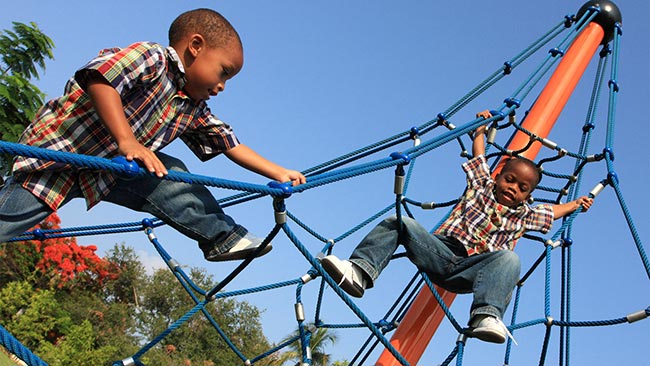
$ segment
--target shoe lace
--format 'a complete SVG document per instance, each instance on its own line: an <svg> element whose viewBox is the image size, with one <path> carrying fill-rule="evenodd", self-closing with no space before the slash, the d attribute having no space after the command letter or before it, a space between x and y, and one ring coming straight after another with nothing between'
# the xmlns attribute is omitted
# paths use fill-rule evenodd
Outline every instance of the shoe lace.
<svg viewBox="0 0 650 366"><path fill-rule="evenodd" d="M341 279L337 285L340 286L341 286L342 283L345 282L348 277L349 274L350 276L350 280L353 284L354 282L354 270L351 263L349 264L351 265L347 265L343 273L343 275Z"/></svg>
<svg viewBox="0 0 650 366"><path fill-rule="evenodd" d="M507 327L503 322L502 320L497 317L496 320L496 321L500 327L504 330L508 337L512 340L514 344L518 346L518 344L513 336Z"/></svg>

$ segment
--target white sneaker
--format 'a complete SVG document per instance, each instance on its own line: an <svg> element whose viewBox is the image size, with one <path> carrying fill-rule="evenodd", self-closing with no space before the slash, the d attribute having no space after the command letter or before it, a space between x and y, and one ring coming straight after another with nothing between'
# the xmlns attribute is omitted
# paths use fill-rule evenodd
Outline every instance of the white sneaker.
<svg viewBox="0 0 650 366"><path fill-rule="evenodd" d="M516 345L517 344L504 323L496 317L487 315L479 315L472 321L470 335L483 341L500 344L506 342L506 336L510 337Z"/></svg>
<svg viewBox="0 0 650 366"><path fill-rule="evenodd" d="M229 251L220 254L214 253L210 253L205 256L206 260L214 262L246 259L251 255L259 248L263 241L262 239L258 238L248 232L244 237L239 240ZM259 257L264 255L272 250L272 246L269 242L256 257Z"/></svg>
<svg viewBox="0 0 650 366"><path fill-rule="evenodd" d="M321 259L321 263L324 269L343 290L351 296L359 298L363 296L365 289L365 283L362 270L360 269L351 262L347 260L341 260L332 254Z"/></svg>

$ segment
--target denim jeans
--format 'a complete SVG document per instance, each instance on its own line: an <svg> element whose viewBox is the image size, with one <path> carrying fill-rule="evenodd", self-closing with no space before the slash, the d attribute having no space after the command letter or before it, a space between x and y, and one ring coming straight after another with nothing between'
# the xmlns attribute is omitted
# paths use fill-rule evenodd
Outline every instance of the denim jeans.
<svg viewBox="0 0 650 366"><path fill-rule="evenodd" d="M461 244L454 239L432 234L412 218L402 217L401 233L400 224L395 216L385 220L368 233L351 255L350 260L364 271L370 280L367 287L371 288L381 272L387 265L400 243L404 246L409 259L437 285L447 290L457 293L473 293L474 297L471 308L470 319L479 314L502 317L510 301L513 290L520 276L520 263L518 255L512 251L506 250L479 254L468 257Z"/></svg>
<svg viewBox="0 0 650 366"><path fill-rule="evenodd" d="M215 247L219 253L226 252L248 233L245 228L239 225L229 216L225 214L214 197L205 186L172 181L150 176L140 176L133 179L121 179L104 200L138 211L148 213L153 215L188 237L197 241L201 249L206 253ZM46 204L9 178L0 191L0 243L16 236L36 225L53 212ZM157 156L168 170L187 172L187 168L180 160L165 154L158 152ZM65 199L63 204L74 198L82 197L81 190L76 186Z"/></svg>

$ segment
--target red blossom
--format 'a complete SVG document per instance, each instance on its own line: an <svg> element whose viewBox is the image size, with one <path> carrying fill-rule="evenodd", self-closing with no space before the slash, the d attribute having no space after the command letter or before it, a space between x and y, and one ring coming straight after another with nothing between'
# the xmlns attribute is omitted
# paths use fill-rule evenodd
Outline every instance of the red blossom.
<svg viewBox="0 0 650 366"><path fill-rule="evenodd" d="M77 244L75 238L53 238L40 241L32 241L37 252L43 255L36 264L36 268L43 273L57 277L59 281L58 286L61 288L77 278L81 274L89 274L91 279L100 283L108 279L114 278L116 274L111 268L110 263L96 255L97 245L91 245L83 246ZM44 230L60 229L59 225L61 221L57 214L53 213L40 224L35 227Z"/></svg>

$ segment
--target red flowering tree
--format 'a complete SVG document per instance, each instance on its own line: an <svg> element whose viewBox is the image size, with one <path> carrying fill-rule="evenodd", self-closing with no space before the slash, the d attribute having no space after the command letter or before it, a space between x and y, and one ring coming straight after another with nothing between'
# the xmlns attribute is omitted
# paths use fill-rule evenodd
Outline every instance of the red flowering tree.
<svg viewBox="0 0 650 366"><path fill-rule="evenodd" d="M81 287L86 288L101 287L104 282L117 277L117 271L114 265L96 255L97 246L93 245L78 245L74 237L64 237L4 244L0 252L0 261L4 272L0 276L1 284L17 280L28 280L42 288L51 288L68 289ZM51 230L60 229L61 219L54 213L32 229Z"/></svg>

